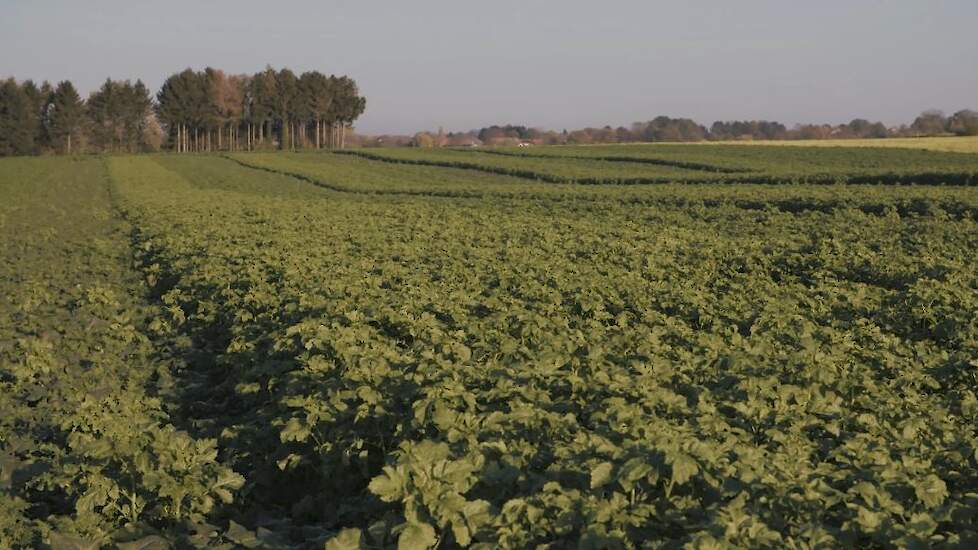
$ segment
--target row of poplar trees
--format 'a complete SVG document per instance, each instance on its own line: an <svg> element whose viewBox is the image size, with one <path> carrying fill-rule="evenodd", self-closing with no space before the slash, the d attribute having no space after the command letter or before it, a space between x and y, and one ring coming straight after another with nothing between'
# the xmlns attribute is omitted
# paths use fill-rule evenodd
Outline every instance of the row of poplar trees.
<svg viewBox="0 0 978 550"><path fill-rule="evenodd" d="M0 156L37 154L41 153L114 152L136 152L152 148L152 126L155 122L152 116L152 102L149 90L139 81L107 81L84 102L70 81L63 81L54 86L46 82L39 86L30 80L19 83L11 78L0 82Z"/></svg>
<svg viewBox="0 0 978 550"><path fill-rule="evenodd" d="M255 75L229 75L220 70L209 68L199 72L188 69L169 77L156 97L158 117L168 130L168 141L176 152L193 152L219 150L252 150L262 148L341 148L345 146L347 130L365 110L366 100L361 96L354 80L345 76L327 76L317 71L304 72L300 76L286 68L277 71L269 67Z"/></svg>
<svg viewBox="0 0 978 550"><path fill-rule="evenodd" d="M154 98L142 82L107 80L84 101L70 81L62 81L54 87L46 82L39 86L30 80L18 82L12 78L0 81L0 156L49 153L66 154L89 152L142 152L168 147L175 152L345 147L348 130L365 109L366 99L360 96L356 82L347 76L327 76L315 70L297 75L288 69L276 70L270 68L253 75L229 75L220 70L208 68L202 71L185 70L169 77Z"/></svg>

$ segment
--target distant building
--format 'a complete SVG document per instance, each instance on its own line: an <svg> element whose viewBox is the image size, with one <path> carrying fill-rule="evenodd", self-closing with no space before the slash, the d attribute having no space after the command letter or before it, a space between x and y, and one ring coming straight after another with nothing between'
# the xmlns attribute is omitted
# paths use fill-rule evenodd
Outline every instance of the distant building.
<svg viewBox="0 0 978 550"><path fill-rule="evenodd" d="M483 145L482 141L476 137L468 134L457 134L449 137L447 141L447 146L452 147L478 147Z"/></svg>

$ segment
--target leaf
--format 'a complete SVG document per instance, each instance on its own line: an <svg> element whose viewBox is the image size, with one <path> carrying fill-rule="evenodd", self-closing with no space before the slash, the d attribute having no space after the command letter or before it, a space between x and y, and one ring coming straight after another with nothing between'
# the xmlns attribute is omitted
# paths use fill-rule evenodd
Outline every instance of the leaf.
<svg viewBox="0 0 978 550"><path fill-rule="evenodd" d="M363 546L363 536L360 529L348 528L343 530L337 535L326 542L323 550L360 550Z"/></svg>
<svg viewBox="0 0 978 550"><path fill-rule="evenodd" d="M229 523L229 527L225 535L227 539L239 545L249 548L254 548L260 545L260 542L256 535L241 525L230 519Z"/></svg>
<svg viewBox="0 0 978 550"><path fill-rule="evenodd" d="M464 547L468 546L471 542L471 536L468 527L462 522L452 522L452 531L456 541L460 545Z"/></svg>
<svg viewBox="0 0 978 550"><path fill-rule="evenodd" d="M906 525L909 532L922 539L929 537L936 531L938 524L932 516L926 513L918 513L912 515L910 520Z"/></svg>
<svg viewBox="0 0 978 550"><path fill-rule="evenodd" d="M938 506L943 503L948 494L946 485L944 481L935 475L931 474L914 484L916 497L929 508L933 508Z"/></svg>
<svg viewBox="0 0 978 550"><path fill-rule="evenodd" d="M286 425L280 434L280 440L283 442L295 441L296 442L302 442L308 439L311 435L311 431L300 419L293 417L286 424Z"/></svg>
<svg viewBox="0 0 978 550"><path fill-rule="evenodd" d="M629 460L623 465L618 474L618 482L626 491L630 491L634 486L635 482L645 477L650 472L654 470L653 466L647 463L643 459L635 457Z"/></svg>
<svg viewBox="0 0 978 550"><path fill-rule="evenodd" d="M370 491L386 502L392 502L400 499L404 489L405 478L398 469L386 465L383 469L384 473L373 478L368 487Z"/></svg>
<svg viewBox="0 0 978 550"><path fill-rule="evenodd" d="M978 416L978 399L972 391L968 390L964 392L964 397L961 402L961 411L964 416L970 418Z"/></svg>
<svg viewBox="0 0 978 550"><path fill-rule="evenodd" d="M462 513L470 527L475 528L487 523L491 520L491 504L487 501L483 500L467 501L463 508Z"/></svg>
<svg viewBox="0 0 978 550"><path fill-rule="evenodd" d="M401 532L398 539L398 550L426 550L435 546L437 539L435 531L433 527L426 523L409 523Z"/></svg>
<svg viewBox="0 0 978 550"><path fill-rule="evenodd" d="M874 512L864 507L860 506L857 511L857 516L856 520L863 530L870 533L875 532L882 523L885 518L884 514L878 512Z"/></svg>
<svg viewBox="0 0 978 550"><path fill-rule="evenodd" d="M50 542L51 550L97 550L102 546L99 542L87 540L80 537L53 532L50 534Z"/></svg>
<svg viewBox="0 0 978 550"><path fill-rule="evenodd" d="M591 470L590 477L591 478L590 485L591 489L596 489L608 483L611 479L611 474L613 466L610 462L602 462Z"/></svg>
<svg viewBox="0 0 978 550"><path fill-rule="evenodd" d="M678 454L673 457L672 464L672 483L680 485L685 483L691 478L698 473L699 469L697 464L690 456L683 454Z"/></svg>
<svg viewBox="0 0 978 550"><path fill-rule="evenodd" d="M164 538L157 535L151 535L138 540L122 543L118 543L117 546L118 550L167 550L171 548L171 545Z"/></svg>

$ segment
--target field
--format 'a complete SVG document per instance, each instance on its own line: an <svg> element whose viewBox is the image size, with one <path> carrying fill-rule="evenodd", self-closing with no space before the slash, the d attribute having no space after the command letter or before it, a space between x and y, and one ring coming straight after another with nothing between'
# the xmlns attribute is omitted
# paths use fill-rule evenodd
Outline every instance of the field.
<svg viewBox="0 0 978 550"><path fill-rule="evenodd" d="M978 536L978 154L874 148L634 145L485 150L369 150L349 154L305 153L19 158L0 161L0 547L31 548L476 548L974 547Z"/></svg>
<svg viewBox="0 0 978 550"><path fill-rule="evenodd" d="M967 136L963 137L953 136L940 137L900 138L872 139L841 139L819 140L762 140L738 142L699 142L705 144L712 144L727 145L732 143L769 146L774 145L810 147L848 147L893 148L920 149L925 150L965 153L978 153L978 136Z"/></svg>

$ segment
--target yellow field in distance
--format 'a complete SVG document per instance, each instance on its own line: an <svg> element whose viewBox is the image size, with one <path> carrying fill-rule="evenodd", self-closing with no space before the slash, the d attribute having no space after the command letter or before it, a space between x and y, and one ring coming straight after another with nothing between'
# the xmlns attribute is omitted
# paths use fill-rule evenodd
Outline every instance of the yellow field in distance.
<svg viewBox="0 0 978 550"><path fill-rule="evenodd" d="M835 147L886 147L905 148L966 153L978 153L978 136L950 136L942 137L900 138L870 139L786 140L774 140L698 142L700 144L730 144L753 145L802 146Z"/></svg>

